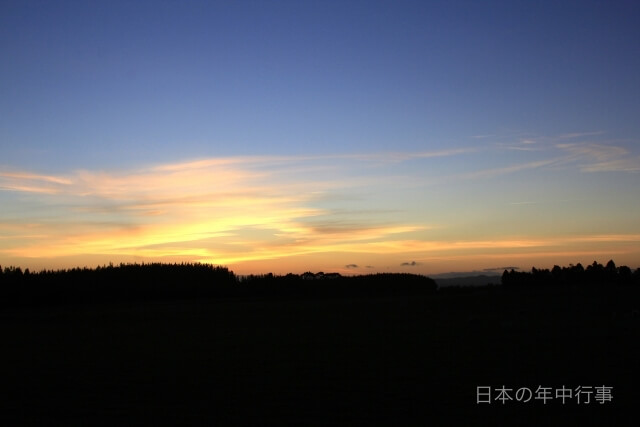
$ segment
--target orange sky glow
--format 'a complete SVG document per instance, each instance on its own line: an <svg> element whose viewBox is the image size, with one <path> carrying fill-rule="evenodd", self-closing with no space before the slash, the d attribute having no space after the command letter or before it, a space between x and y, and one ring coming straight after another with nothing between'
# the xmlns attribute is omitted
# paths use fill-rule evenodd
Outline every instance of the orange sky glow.
<svg viewBox="0 0 640 427"><path fill-rule="evenodd" d="M127 171L79 171L57 175L12 170L0 172L0 190L14 202L0 220L0 254L5 265L15 264L34 269L102 265L111 262L200 262L227 266L240 274L272 272L334 271L351 274L386 271L406 271L432 275L449 271L497 271L507 264L527 269L533 266L614 260L634 265L640 252L640 233L637 227L630 232L598 224L594 219L578 227L566 212L559 211L554 221L548 219L557 207L547 203L540 215L536 215L537 202L503 201L485 195L485 203L463 194L469 183L483 178L486 186L500 186L504 175L515 175L524 169L546 167L551 161L525 167L512 166L426 178L400 172L407 161L435 162L441 157L461 157L473 150L458 150L450 152L362 156L212 158L151 166ZM574 203L565 203L564 210L574 215ZM445 204L435 194L446 188ZM416 195L424 195L422 204L412 205ZM434 183L415 187L414 180ZM494 205L503 204L486 212L485 204Z"/></svg>

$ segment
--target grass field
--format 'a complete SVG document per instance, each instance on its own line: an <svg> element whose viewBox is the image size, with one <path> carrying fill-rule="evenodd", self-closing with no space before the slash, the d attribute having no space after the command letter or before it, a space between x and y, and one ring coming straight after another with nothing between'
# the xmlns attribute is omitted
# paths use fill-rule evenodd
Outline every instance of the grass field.
<svg viewBox="0 0 640 427"><path fill-rule="evenodd" d="M640 320L635 314L640 302L640 291L627 288L607 293L541 289L510 291L498 287L411 297L234 299L12 308L0 310L2 397L0 405L0 425L196 425L447 425L462 422L467 425L638 425L635 411L640 393ZM476 386L512 387L613 386L613 401L603 404L520 402L476 404Z"/></svg>

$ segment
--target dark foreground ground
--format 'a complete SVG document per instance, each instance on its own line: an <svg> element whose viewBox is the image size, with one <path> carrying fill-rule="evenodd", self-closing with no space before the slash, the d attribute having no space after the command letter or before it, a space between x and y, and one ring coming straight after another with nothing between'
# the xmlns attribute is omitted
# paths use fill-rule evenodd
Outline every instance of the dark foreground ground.
<svg viewBox="0 0 640 427"><path fill-rule="evenodd" d="M639 425L636 410L640 401L640 291L627 288L608 293L524 289L517 291L482 288L472 292L403 297L299 299L247 299L105 304L1 309L0 425L280 425L348 426L390 425ZM540 401L476 404L476 386L513 388L613 386L611 403L578 405L574 398L563 405L556 399L544 405Z"/></svg>

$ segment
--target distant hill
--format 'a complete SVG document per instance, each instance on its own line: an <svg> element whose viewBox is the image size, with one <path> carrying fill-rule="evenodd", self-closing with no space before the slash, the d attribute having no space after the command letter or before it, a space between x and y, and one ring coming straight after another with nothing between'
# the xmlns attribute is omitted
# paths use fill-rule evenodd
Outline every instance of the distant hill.
<svg viewBox="0 0 640 427"><path fill-rule="evenodd" d="M19 267L7 267L0 271L0 307L30 305L67 304L71 303L141 301L245 297L254 298L303 298L400 296L434 294L438 288L436 282L425 276L406 273L382 273L353 276L343 276L338 273L313 273L278 275L269 274L238 277L226 267L203 264L172 264L153 263L149 264L124 264L90 268L76 268L68 270L31 272L27 269L23 270Z"/></svg>
<svg viewBox="0 0 640 427"><path fill-rule="evenodd" d="M474 275L472 276L466 276L450 277L446 276L442 277L437 277L431 276L436 282L438 286L442 287L455 286L484 286L490 284L501 284L501 275Z"/></svg>

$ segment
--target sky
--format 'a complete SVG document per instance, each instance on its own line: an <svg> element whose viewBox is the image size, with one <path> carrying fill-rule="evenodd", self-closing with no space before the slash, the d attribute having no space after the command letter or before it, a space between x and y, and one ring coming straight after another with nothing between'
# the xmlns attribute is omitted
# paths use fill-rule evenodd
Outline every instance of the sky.
<svg viewBox="0 0 640 427"><path fill-rule="evenodd" d="M503 268L540 268L598 261L640 267L640 15L640 3L633 1L161 1L1 1L0 13L0 266L16 265L33 270L134 262L202 262L228 266L238 274L331 271L349 274L408 272L431 275L454 271L502 272Z"/></svg>

